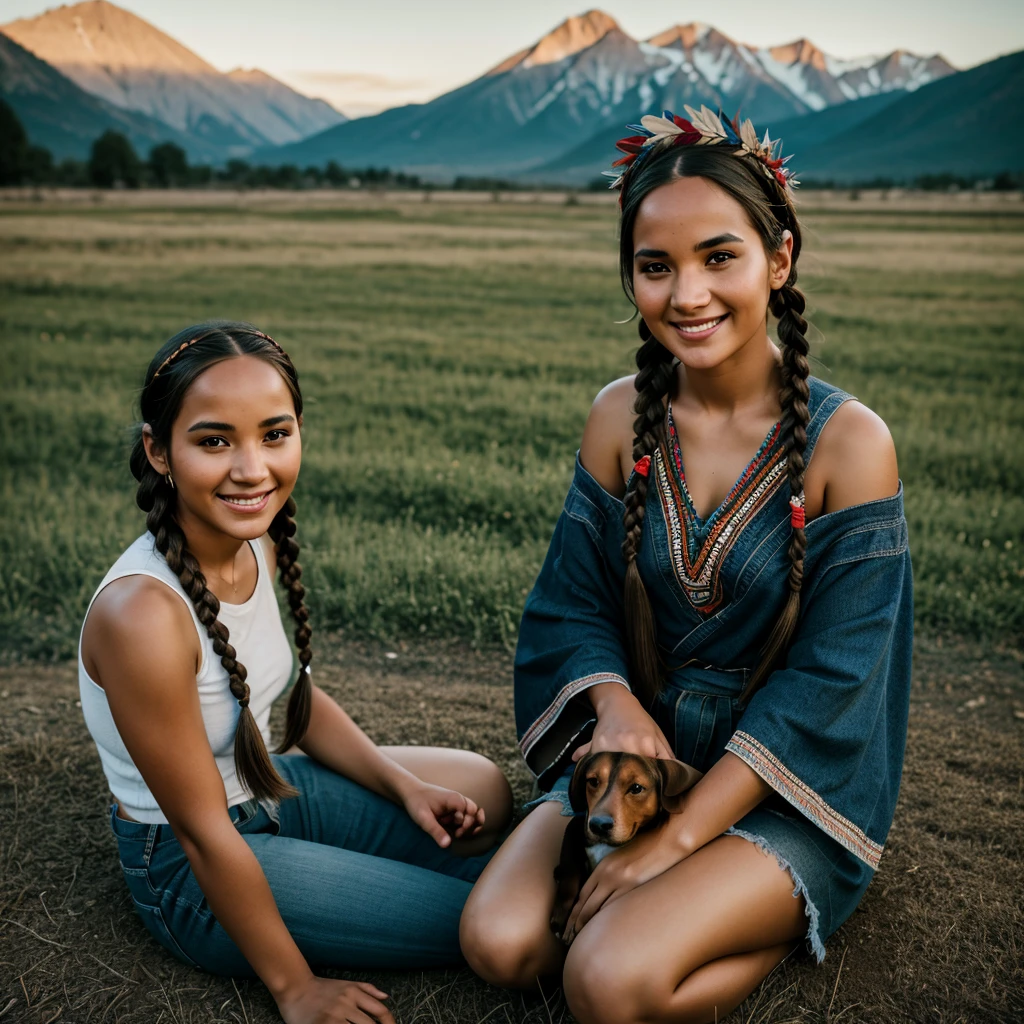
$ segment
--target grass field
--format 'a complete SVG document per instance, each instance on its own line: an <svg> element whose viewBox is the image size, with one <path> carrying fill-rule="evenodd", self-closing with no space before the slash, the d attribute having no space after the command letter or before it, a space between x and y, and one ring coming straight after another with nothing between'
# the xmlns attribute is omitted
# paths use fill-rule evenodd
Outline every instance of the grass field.
<svg viewBox="0 0 1024 1024"><path fill-rule="evenodd" d="M304 464L297 494L315 624L387 640L420 635L509 644L562 501L589 404L600 386L630 370L636 335L616 280L614 207L607 203L422 202L417 196L306 201L301 197L193 197L185 193L174 203L153 195L99 203L0 203L0 333L4 399L12 413L0 420L0 565L0 649L5 658L62 658L72 654L82 612L100 576L141 527L125 456L135 392L152 352L175 330L211 316L247 319L275 335L294 356L308 397ZM1024 341L1018 321L1024 285L1024 202L980 200L920 208L911 202L825 201L810 193L806 218L809 241L800 276L811 300L815 372L854 393L887 419L897 443L910 525L919 624L927 629L1013 642L1024 634L1022 537L1024 533Z"/></svg>
<svg viewBox="0 0 1024 1024"><path fill-rule="evenodd" d="M296 359L307 399L304 464L297 494L320 681L378 741L470 745L497 760L524 798L529 784L513 740L509 654L523 600L544 555L591 399L604 383L630 371L635 335L616 277L614 207L599 197L484 197L171 193L0 200L0 708L0 1024L268 1022L277 1018L264 988L189 972L156 947L132 912L104 816L106 788L79 710L73 655L83 609L102 574L142 526L125 460L135 393L152 352L180 327L211 316L249 319L278 338ZM858 911L832 940L824 968L792 962L729 1019L736 1024L993 1023L1024 1019L1024 845L1024 654L1024 436L1022 303L1024 284L1024 203L1014 199L879 199L807 194L801 281L810 298L815 373L858 395L886 419L897 443L911 533L918 632L908 758L899 808L879 874ZM466 972L380 976L403 1024L569 1022L558 993L523 997L489 989Z"/></svg>

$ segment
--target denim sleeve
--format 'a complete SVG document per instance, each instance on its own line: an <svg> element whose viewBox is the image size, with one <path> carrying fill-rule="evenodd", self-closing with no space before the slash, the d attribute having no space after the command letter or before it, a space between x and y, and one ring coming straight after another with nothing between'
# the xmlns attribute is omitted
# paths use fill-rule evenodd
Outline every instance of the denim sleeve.
<svg viewBox="0 0 1024 1024"><path fill-rule="evenodd" d="M871 523L853 513L854 527L833 534L802 594L801 617L783 668L773 672L745 709L726 749L741 758L794 807L875 870L893 818L901 777L908 716L913 622L912 576L905 521L900 503L898 517ZM845 509L833 514L841 524Z"/></svg>
<svg viewBox="0 0 1024 1024"><path fill-rule="evenodd" d="M557 523L541 572L527 600L521 624L514 665L516 726L523 756L543 788L552 781L577 744L584 742L597 718L585 693L590 686L611 681L628 687L623 631L623 603L624 565L620 551L622 539L621 505L577 464L576 475Z"/></svg>

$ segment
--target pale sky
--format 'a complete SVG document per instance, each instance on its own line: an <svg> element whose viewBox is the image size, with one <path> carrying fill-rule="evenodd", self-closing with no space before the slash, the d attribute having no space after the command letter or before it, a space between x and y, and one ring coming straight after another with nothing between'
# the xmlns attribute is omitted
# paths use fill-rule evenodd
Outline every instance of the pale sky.
<svg viewBox="0 0 1024 1024"><path fill-rule="evenodd" d="M257 66L307 94L323 96L347 114L356 116L407 102L423 102L475 78L511 54L535 42L565 18L588 9L580 0L430 0L288 0L120 0L119 5L146 19L220 69ZM811 0L730 0L609 0L599 5L629 34L642 40L674 24L703 20L739 41L767 47L805 36L833 56L848 58L900 48L921 54L940 53L960 69L1024 48L1024 4L1018 0L902 0L847 0L843 4ZM43 0L0 0L0 23L37 14L54 5Z"/></svg>

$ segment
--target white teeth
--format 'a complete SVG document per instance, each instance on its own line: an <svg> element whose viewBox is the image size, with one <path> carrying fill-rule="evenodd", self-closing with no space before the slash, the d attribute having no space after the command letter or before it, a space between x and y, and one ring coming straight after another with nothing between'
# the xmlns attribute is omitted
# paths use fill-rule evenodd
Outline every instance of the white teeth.
<svg viewBox="0 0 1024 1024"><path fill-rule="evenodd" d="M244 506L254 506L259 504L264 500L265 495L254 498L233 498L222 496L224 500L229 503Z"/></svg>
<svg viewBox="0 0 1024 1024"><path fill-rule="evenodd" d="M694 334L703 332L715 326L723 320L724 316L713 319L700 324L692 326L685 326L677 324L678 329L684 333Z"/></svg>

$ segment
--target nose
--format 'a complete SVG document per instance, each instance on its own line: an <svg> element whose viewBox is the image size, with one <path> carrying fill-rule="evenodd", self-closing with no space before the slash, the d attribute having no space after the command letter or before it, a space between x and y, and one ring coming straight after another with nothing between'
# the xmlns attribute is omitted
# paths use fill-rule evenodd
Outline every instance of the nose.
<svg viewBox="0 0 1024 1024"><path fill-rule="evenodd" d="M614 819L609 815L590 817L589 822L590 830L596 835L603 837L607 837L611 832L614 825Z"/></svg>
<svg viewBox="0 0 1024 1024"><path fill-rule="evenodd" d="M686 315L698 311L709 304L711 297L704 275L691 269L678 273L672 296L672 306Z"/></svg>
<svg viewBox="0 0 1024 1024"><path fill-rule="evenodd" d="M255 484L263 481L267 476L266 466L260 446L244 444L238 447L236 456L233 462L230 475L233 481L237 483Z"/></svg>

